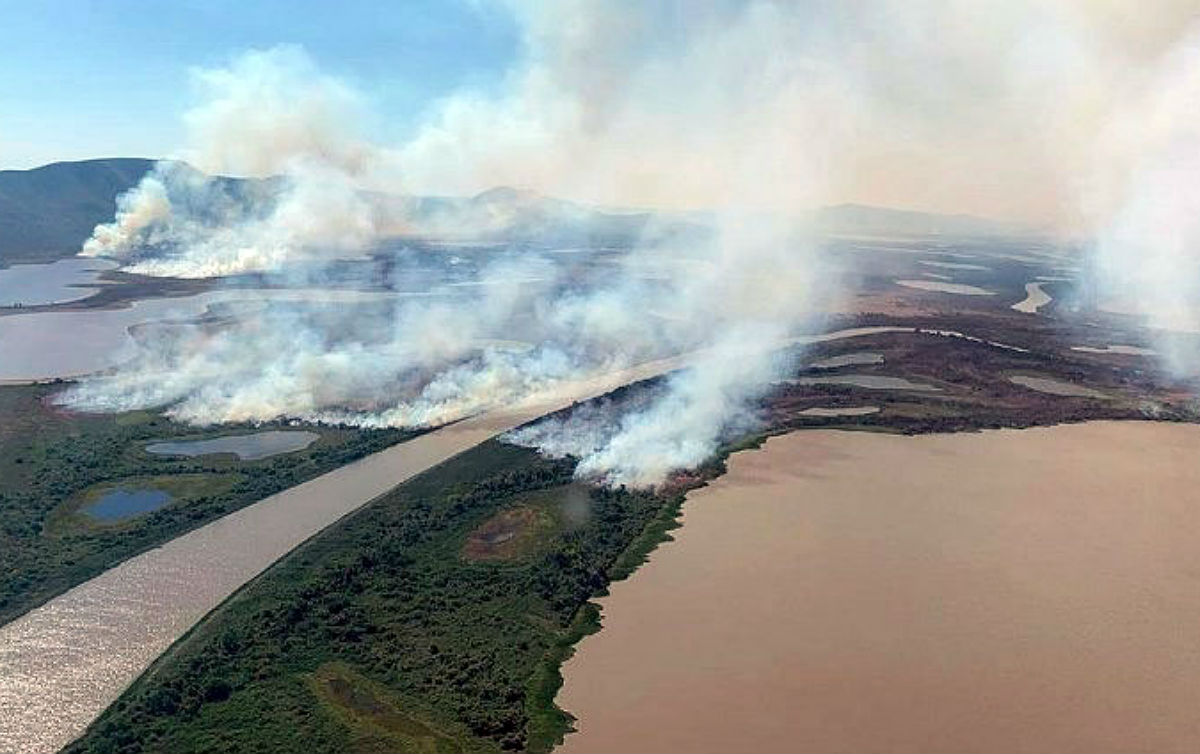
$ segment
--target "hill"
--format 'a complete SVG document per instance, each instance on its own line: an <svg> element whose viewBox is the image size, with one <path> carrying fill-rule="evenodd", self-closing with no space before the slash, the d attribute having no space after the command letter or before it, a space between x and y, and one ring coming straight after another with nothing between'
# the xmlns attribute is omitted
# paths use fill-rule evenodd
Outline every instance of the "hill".
<svg viewBox="0 0 1200 754"><path fill-rule="evenodd" d="M949 215L878 207L854 204L843 204L819 209L814 213L816 229L831 234L890 236L947 236L952 237L1012 235L1022 233L1023 229L1003 222L961 214Z"/></svg>
<svg viewBox="0 0 1200 754"><path fill-rule="evenodd" d="M521 189L500 186L471 197L402 196L370 192L363 194L377 211L382 227L395 228L395 235L465 241L507 242L539 245L600 246L632 243L636 238L652 244L658 236L702 233L704 212L683 216L605 211ZM97 224L112 220L118 195L134 186L155 163L152 159L112 158L52 164L30 170L0 170L0 266L16 262L49 261L76 254ZM963 215L946 215L846 204L811 212L818 230L828 234L894 236L981 236L1010 235L1017 229L1004 223ZM282 183L272 180L261 181L219 177L220 190L234 205L259 206L272 200Z"/></svg>
<svg viewBox="0 0 1200 754"><path fill-rule="evenodd" d="M135 185L154 164L154 160L134 158L111 158L52 164L30 170L0 170L0 265L21 261L48 261L73 255L78 251L96 224L112 220L117 196Z"/></svg>

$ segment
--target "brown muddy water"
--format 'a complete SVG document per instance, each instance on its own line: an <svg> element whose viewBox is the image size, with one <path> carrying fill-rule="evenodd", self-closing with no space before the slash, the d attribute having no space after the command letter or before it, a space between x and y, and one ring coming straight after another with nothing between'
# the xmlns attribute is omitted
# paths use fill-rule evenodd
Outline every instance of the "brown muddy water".
<svg viewBox="0 0 1200 754"><path fill-rule="evenodd" d="M859 432L807 431L769 440L764 449L734 455L727 475L688 496L681 529L629 580L612 585L600 634L585 639L565 668L559 704L580 718L563 752L872 751L1195 751L1200 749L1200 470L1200 427L1192 425L1101 422L1030 430L908 437Z"/></svg>

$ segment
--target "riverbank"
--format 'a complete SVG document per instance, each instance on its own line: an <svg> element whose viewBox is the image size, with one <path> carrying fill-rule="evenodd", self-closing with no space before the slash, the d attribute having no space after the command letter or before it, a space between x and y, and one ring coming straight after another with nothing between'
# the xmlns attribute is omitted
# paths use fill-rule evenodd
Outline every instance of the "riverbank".
<svg viewBox="0 0 1200 754"><path fill-rule="evenodd" d="M813 431L772 438L762 450L733 455L726 475L687 496L681 530L632 579L614 584L603 605L603 631L582 641L566 666L558 704L580 719L560 751L970 751L1194 750L1200 739L1195 717L1200 641L1183 629L1200 619L1200 553L1197 549L1200 427L1140 422L1099 422L1028 430L906 437L860 432Z"/></svg>

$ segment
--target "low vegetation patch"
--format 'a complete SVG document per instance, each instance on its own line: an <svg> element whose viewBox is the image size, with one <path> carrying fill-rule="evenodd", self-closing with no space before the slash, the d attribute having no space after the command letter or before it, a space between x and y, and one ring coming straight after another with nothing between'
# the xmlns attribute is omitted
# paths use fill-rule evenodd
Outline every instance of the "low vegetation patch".
<svg viewBox="0 0 1200 754"><path fill-rule="evenodd" d="M484 521L467 535L462 550L462 556L469 561L508 561L521 560L543 551L562 532L577 528L585 523L589 512L589 488L573 482L573 484L521 494L511 505Z"/></svg>
<svg viewBox="0 0 1200 754"><path fill-rule="evenodd" d="M418 712L415 704L399 697L384 686L366 678L343 663L330 663L319 668L310 678L311 690L325 711L341 721L353 734L349 744L351 750L358 752L455 752L464 750L465 743L463 731L445 732L428 721L425 714Z"/></svg>

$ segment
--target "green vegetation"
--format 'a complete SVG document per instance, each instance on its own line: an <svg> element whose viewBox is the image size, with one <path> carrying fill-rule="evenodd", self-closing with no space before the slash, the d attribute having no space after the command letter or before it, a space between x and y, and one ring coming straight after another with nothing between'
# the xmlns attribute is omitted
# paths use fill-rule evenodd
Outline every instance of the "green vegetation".
<svg viewBox="0 0 1200 754"><path fill-rule="evenodd" d="M0 554L0 624L14 618L50 598L124 560L238 508L399 441L408 435L399 431L321 430L322 439L305 450L254 462L240 462L229 456L182 458L155 456L143 451L144 444L161 438L206 435L150 411L109 415L80 415L61 412L46 401L61 386L0 386ZM116 485L164 489L172 495L171 503L157 511L111 523L100 522L79 509ZM250 428L224 426L220 433Z"/></svg>
<svg viewBox="0 0 1200 754"><path fill-rule="evenodd" d="M160 751L444 751L549 750L568 729L571 718L552 704L561 680L558 669L578 638L598 628L598 611L587 600L603 591L616 572L628 572L674 523L684 488L664 493L585 487L572 481L573 462L546 459L529 450L490 441L419 476L309 541L230 599L170 650L68 750L107 752ZM481 559L467 544L483 535L520 545Z"/></svg>

